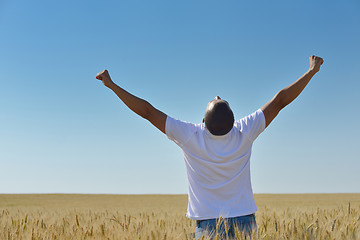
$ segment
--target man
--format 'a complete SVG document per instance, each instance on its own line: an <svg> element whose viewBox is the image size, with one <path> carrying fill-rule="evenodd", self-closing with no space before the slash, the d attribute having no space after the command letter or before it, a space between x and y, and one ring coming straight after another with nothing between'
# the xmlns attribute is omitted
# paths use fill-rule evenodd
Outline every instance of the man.
<svg viewBox="0 0 360 240"><path fill-rule="evenodd" d="M224 224L220 223L217 230L221 237L227 234L231 237L235 234L235 226L242 232L249 234L256 229L255 213L257 209L253 195L250 177L250 160L252 144L261 132L267 127L283 108L293 101L303 90L310 80L320 69L324 59L316 56L311 56L309 70L295 82L280 91L268 102L254 113L237 121L234 120L234 116L229 104L218 96L208 103L203 121L204 125L200 124L193 124L173 119L152 106L150 103L131 94L115 84L111 79L107 70L101 72L95 77L102 81L104 85L111 89L132 111L149 121L183 150L188 180L188 206L187 217L197 221L196 234L196 240L204 234L212 235L220 219L226 219L228 229L224 229Z"/></svg>

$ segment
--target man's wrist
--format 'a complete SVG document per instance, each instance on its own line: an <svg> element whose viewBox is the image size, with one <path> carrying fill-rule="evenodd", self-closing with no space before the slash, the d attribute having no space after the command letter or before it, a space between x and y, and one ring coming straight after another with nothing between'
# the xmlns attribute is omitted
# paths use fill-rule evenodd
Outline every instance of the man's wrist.
<svg viewBox="0 0 360 240"><path fill-rule="evenodd" d="M113 89L116 85L114 82L110 81L111 82L107 82L105 86L111 89Z"/></svg>
<svg viewBox="0 0 360 240"><path fill-rule="evenodd" d="M310 69L306 72L309 74L314 75L319 71L313 68L309 68Z"/></svg>

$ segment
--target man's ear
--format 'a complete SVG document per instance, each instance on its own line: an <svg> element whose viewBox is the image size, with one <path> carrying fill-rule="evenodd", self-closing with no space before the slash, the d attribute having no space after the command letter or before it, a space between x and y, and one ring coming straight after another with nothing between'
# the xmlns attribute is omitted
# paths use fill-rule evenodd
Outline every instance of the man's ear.
<svg viewBox="0 0 360 240"><path fill-rule="evenodd" d="M205 119L203 117L202 123L206 122L205 121Z"/></svg>

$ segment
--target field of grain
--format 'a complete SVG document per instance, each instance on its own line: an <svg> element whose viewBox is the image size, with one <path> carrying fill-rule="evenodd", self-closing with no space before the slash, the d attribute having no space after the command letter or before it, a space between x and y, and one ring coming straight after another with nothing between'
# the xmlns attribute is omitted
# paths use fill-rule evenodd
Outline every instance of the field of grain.
<svg viewBox="0 0 360 240"><path fill-rule="evenodd" d="M186 218L187 195L85 195L61 194L39 195L33 194L27 195L12 195L0 194L0 239L155 239L193 239L191 233L195 232L195 221ZM360 194L256 194L255 198L259 209L256 215L258 230L253 238L258 239L360 239Z"/></svg>

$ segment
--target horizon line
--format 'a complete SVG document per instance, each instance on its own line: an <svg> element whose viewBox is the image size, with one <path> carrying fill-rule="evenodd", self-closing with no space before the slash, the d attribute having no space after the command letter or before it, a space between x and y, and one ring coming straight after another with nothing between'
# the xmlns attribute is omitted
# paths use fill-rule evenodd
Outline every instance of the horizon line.
<svg viewBox="0 0 360 240"><path fill-rule="evenodd" d="M0 193L0 195L188 195L188 193L59 193L53 192L55 193ZM286 193L280 192L282 193L254 193L254 195L265 194L272 195L270 194L277 195L289 195L306 194L310 195L311 194L360 194L360 192L312 192Z"/></svg>

